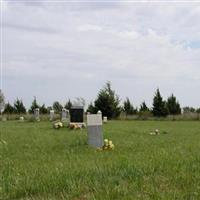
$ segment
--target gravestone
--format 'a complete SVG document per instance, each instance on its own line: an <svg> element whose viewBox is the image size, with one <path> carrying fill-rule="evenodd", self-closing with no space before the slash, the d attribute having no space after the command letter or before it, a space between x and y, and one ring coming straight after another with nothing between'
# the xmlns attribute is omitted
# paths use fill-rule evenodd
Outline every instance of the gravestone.
<svg viewBox="0 0 200 200"><path fill-rule="evenodd" d="M105 115L103 118L103 122L106 123L107 123L107 117Z"/></svg>
<svg viewBox="0 0 200 200"><path fill-rule="evenodd" d="M83 123L84 121L84 107L82 106L72 106L70 110L70 122L73 123Z"/></svg>
<svg viewBox="0 0 200 200"><path fill-rule="evenodd" d="M40 117L39 108L36 108L34 111L34 116L36 121L40 121Z"/></svg>
<svg viewBox="0 0 200 200"><path fill-rule="evenodd" d="M97 114L87 114L87 127L88 143L90 146L98 148L103 146L103 139L102 122L102 114L99 110Z"/></svg>
<svg viewBox="0 0 200 200"><path fill-rule="evenodd" d="M54 119L54 110L52 110L54 109L50 110L50 116L49 117L50 121L53 121Z"/></svg>
<svg viewBox="0 0 200 200"><path fill-rule="evenodd" d="M65 122L67 121L67 111L64 107L62 110L61 119L64 123Z"/></svg>
<svg viewBox="0 0 200 200"><path fill-rule="evenodd" d="M24 117L22 116L20 116L19 120L20 122L24 122Z"/></svg>

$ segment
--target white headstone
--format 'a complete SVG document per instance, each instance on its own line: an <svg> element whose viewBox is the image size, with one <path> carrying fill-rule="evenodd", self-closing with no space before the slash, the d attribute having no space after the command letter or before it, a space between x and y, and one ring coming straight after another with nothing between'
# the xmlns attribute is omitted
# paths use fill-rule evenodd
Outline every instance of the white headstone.
<svg viewBox="0 0 200 200"><path fill-rule="evenodd" d="M24 117L22 116L21 115L19 119L21 123L22 122L24 121Z"/></svg>
<svg viewBox="0 0 200 200"><path fill-rule="evenodd" d="M50 115L49 118L50 116L50 121L53 121L54 119L54 110L52 110L54 109L50 110Z"/></svg>
<svg viewBox="0 0 200 200"><path fill-rule="evenodd" d="M87 122L88 138L88 144L91 146L98 148L98 147L102 147L103 145L103 139L102 122L102 116L101 112L96 113L98 114L88 114L87 117Z"/></svg>
<svg viewBox="0 0 200 200"><path fill-rule="evenodd" d="M67 109L63 108L62 110L61 119L63 121L67 121L68 113L69 113Z"/></svg>
<svg viewBox="0 0 200 200"><path fill-rule="evenodd" d="M105 115L103 118L103 122L106 123L107 123L107 117Z"/></svg>
<svg viewBox="0 0 200 200"><path fill-rule="evenodd" d="M40 121L40 117L39 108L36 108L34 111L34 116L36 121Z"/></svg>

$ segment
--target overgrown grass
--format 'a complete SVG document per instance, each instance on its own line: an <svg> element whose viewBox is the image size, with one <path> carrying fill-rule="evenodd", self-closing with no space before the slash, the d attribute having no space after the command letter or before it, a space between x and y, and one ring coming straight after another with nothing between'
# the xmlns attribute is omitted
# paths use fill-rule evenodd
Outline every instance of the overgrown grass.
<svg viewBox="0 0 200 200"><path fill-rule="evenodd" d="M0 122L1 138L0 148L1 152L1 160L0 164L1 176L1 184L0 189L1 199L72 199L76 200L97 199L109 200L112 199L125 199L123 200L135 199L200 199L200 123L196 121L181 122L159 121L109 121L104 127L104 137L111 139L116 147L114 151L98 151L87 146L87 139L86 130L71 131L65 128L58 130L53 130L50 122L28 122L9 121L5 122ZM147 133L157 128L168 133L156 136L152 136Z"/></svg>

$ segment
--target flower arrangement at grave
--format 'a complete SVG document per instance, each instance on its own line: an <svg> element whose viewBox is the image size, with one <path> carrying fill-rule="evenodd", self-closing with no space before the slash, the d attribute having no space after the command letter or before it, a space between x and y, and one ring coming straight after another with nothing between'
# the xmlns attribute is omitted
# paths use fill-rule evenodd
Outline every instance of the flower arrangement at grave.
<svg viewBox="0 0 200 200"><path fill-rule="evenodd" d="M148 133L151 135L159 135L160 133L160 132L157 128L155 131Z"/></svg>
<svg viewBox="0 0 200 200"><path fill-rule="evenodd" d="M104 144L102 148L98 148L97 150L113 150L115 146L114 145L112 141L107 139L104 139Z"/></svg>
<svg viewBox="0 0 200 200"><path fill-rule="evenodd" d="M60 122L55 122L53 125L54 130L55 129L59 129L63 127L63 123L59 121Z"/></svg>
<svg viewBox="0 0 200 200"><path fill-rule="evenodd" d="M69 126L70 129L74 130L81 129L81 126L79 124L75 123L70 123Z"/></svg>
<svg viewBox="0 0 200 200"><path fill-rule="evenodd" d="M80 129L85 128L85 124L83 123L84 124L80 123L82 124L76 123L71 123L67 126L72 130L76 130Z"/></svg>
<svg viewBox="0 0 200 200"><path fill-rule="evenodd" d="M160 135L160 133L165 134L169 133L166 131L162 131L161 133L159 129L155 129L155 131L148 133L151 135L155 135L153 136Z"/></svg>

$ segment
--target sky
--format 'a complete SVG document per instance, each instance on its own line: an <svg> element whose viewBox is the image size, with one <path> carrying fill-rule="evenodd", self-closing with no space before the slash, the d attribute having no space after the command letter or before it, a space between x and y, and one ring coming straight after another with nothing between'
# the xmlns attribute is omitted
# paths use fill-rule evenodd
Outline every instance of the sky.
<svg viewBox="0 0 200 200"><path fill-rule="evenodd" d="M146 102L148 106L152 107L152 100L156 89L159 88L164 100L173 93L177 98L182 107L187 106L200 107L200 2L166 1L135 2L127 1L53 1L39 1L1 0L1 87L7 101L12 103L18 97L29 107L35 95L40 104L51 105L56 100L64 104L69 97L72 101L77 97L84 97L87 103L93 102L99 91L107 81L111 81L113 88L123 102L125 98L129 97L134 106L139 106L142 101Z"/></svg>

